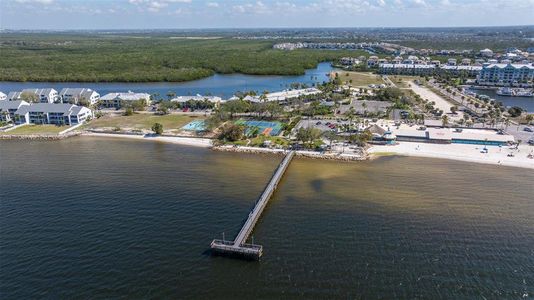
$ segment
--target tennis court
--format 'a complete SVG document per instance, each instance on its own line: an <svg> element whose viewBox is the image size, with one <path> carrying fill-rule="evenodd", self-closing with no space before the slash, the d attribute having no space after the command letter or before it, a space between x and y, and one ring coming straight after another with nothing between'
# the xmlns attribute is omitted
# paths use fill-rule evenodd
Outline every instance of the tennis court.
<svg viewBox="0 0 534 300"><path fill-rule="evenodd" d="M254 129L254 128L258 128L258 133L266 135L275 136L279 135L282 129L282 126L280 122L259 121L255 120L238 120L235 124L247 126L246 127L245 135L249 135Z"/></svg>
<svg viewBox="0 0 534 300"><path fill-rule="evenodd" d="M197 132L206 130L205 122L202 120L196 120L189 123L182 127L182 130L191 131L195 131Z"/></svg>

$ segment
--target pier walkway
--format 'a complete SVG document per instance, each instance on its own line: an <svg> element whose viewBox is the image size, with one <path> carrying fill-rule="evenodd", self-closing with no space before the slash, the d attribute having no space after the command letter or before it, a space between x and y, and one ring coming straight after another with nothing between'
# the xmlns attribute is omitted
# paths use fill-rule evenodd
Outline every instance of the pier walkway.
<svg viewBox="0 0 534 300"><path fill-rule="evenodd" d="M214 239L211 244L211 249L214 253L219 254L234 256L258 260L261 257L263 249L261 245L249 244L245 243L252 231L255 225L272 195L295 154L295 151L289 151L278 167L269 183L265 188L261 196L256 203L253 209L250 213L247 219L234 241L229 241Z"/></svg>

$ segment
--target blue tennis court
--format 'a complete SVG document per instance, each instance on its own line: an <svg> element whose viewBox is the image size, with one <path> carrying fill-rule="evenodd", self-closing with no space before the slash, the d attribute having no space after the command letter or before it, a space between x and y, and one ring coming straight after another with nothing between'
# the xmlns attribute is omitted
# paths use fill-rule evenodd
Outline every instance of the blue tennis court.
<svg viewBox="0 0 534 300"><path fill-rule="evenodd" d="M196 120L189 123L182 127L182 130L193 131L205 131L206 129L205 122L202 120Z"/></svg>
<svg viewBox="0 0 534 300"><path fill-rule="evenodd" d="M279 135L282 129L282 126L280 122L273 121L273 122L266 121L248 120L249 121L242 120L238 120L235 124L247 126L246 127L245 135L249 135L254 128L258 128L260 134L275 136Z"/></svg>

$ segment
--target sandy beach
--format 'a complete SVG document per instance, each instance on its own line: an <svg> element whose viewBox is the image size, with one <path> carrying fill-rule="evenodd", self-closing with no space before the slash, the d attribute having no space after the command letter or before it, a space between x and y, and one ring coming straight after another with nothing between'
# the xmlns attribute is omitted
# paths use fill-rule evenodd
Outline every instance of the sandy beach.
<svg viewBox="0 0 534 300"><path fill-rule="evenodd" d="M368 151L369 154L377 156L389 154L448 159L471 162L489 164L527 168L534 169L534 159L527 158L527 155L533 151L534 147L526 145L520 145L518 149L506 146L501 147L495 146L487 146L488 153L482 153L484 145L452 144L437 144L406 142L402 142L396 145L386 146L372 146ZM514 153L513 157L508 156L509 153Z"/></svg>
<svg viewBox="0 0 534 300"><path fill-rule="evenodd" d="M212 146L211 139L197 138L176 137L158 136L151 136L120 134L96 133L84 133L83 136L105 137L114 138L121 138L143 140L170 143L191 146L208 148Z"/></svg>

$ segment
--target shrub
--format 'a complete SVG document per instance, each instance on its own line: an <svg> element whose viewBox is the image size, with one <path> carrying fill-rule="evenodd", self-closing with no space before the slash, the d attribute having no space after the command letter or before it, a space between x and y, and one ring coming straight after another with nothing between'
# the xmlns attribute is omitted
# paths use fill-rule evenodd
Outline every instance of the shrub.
<svg viewBox="0 0 534 300"><path fill-rule="evenodd" d="M159 123L154 123L154 124L151 129L152 129L152 130L155 134L160 135L163 133L163 125Z"/></svg>

